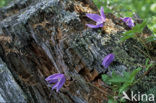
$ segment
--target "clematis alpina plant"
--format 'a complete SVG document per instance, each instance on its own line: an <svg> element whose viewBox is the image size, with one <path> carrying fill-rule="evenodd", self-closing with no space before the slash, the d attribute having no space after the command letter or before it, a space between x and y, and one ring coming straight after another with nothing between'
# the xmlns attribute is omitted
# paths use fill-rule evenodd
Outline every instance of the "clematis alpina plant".
<svg viewBox="0 0 156 103"><path fill-rule="evenodd" d="M111 53L112 54L109 54L106 56L105 57L103 60L102 64L105 68L109 68L107 67L111 64L115 57L115 55Z"/></svg>
<svg viewBox="0 0 156 103"><path fill-rule="evenodd" d="M89 27L92 28L96 28L103 27L103 23L105 22L106 17L105 16L103 7L101 7L100 11L100 15L97 14L93 14L87 13L86 16L96 22L96 25L90 24L85 24Z"/></svg>
<svg viewBox="0 0 156 103"><path fill-rule="evenodd" d="M49 84L56 83L56 84L52 86L52 90L55 89L56 89L57 93L58 92L65 82L65 78L64 74L58 73L54 74L49 76L45 79Z"/></svg>
<svg viewBox="0 0 156 103"><path fill-rule="evenodd" d="M122 21L126 23L126 25L130 27L130 28L134 27L134 21L131 19L133 18L127 17L123 18L120 18Z"/></svg>

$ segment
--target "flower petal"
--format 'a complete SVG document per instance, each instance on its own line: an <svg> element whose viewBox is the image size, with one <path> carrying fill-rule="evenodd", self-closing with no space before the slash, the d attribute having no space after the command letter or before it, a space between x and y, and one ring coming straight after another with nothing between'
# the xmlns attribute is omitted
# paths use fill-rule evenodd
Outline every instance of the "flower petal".
<svg viewBox="0 0 156 103"><path fill-rule="evenodd" d="M104 23L106 17L105 16L103 7L101 7L100 12L101 17L102 17Z"/></svg>
<svg viewBox="0 0 156 103"><path fill-rule="evenodd" d="M134 23L132 19L133 18L127 17L123 18L121 18L126 24L128 26L131 28L134 27Z"/></svg>
<svg viewBox="0 0 156 103"><path fill-rule="evenodd" d="M46 78L45 80L48 81L59 75L60 75L60 73L56 73L56 74L51 75Z"/></svg>
<svg viewBox="0 0 156 103"><path fill-rule="evenodd" d="M97 14L86 14L87 17L95 21L96 22L101 22L102 20L101 16Z"/></svg>
<svg viewBox="0 0 156 103"><path fill-rule="evenodd" d="M56 91L58 92L65 82L65 77L63 76L59 82L59 86L58 84Z"/></svg>
<svg viewBox="0 0 156 103"><path fill-rule="evenodd" d="M58 79L52 79L46 82L48 82L50 84L58 82Z"/></svg>
<svg viewBox="0 0 156 103"><path fill-rule="evenodd" d="M114 54L110 54L106 56L103 61L102 64L105 68L109 68L108 67L114 59L115 58Z"/></svg>
<svg viewBox="0 0 156 103"><path fill-rule="evenodd" d="M56 87L57 89L57 87L59 84L59 83L58 81L55 85L53 85L52 89L53 91Z"/></svg>
<svg viewBox="0 0 156 103"><path fill-rule="evenodd" d="M96 28L103 27L103 23L97 25L89 24L85 24L89 27L92 28Z"/></svg>
<svg viewBox="0 0 156 103"><path fill-rule="evenodd" d="M130 19L127 23L127 24L130 28L134 27L134 22L131 20Z"/></svg>
<svg viewBox="0 0 156 103"><path fill-rule="evenodd" d="M124 18L119 18L121 19L125 22L127 22L129 18L130 17L126 17Z"/></svg>
<svg viewBox="0 0 156 103"><path fill-rule="evenodd" d="M46 80L49 84L56 83L56 84L52 86L52 90L55 89L56 89L57 93L58 92L65 82L65 78L64 74L56 73L57 74L50 75L50 76L46 78Z"/></svg>

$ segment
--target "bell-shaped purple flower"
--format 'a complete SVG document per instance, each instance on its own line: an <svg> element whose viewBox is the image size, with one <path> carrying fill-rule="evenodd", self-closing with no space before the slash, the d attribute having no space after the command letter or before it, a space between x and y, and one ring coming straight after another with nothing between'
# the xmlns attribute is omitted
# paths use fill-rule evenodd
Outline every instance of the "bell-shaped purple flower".
<svg viewBox="0 0 156 103"><path fill-rule="evenodd" d="M131 27L130 28L134 27L134 21L131 19L133 18L127 17L123 18L120 19L124 21L122 22L125 22L127 26Z"/></svg>
<svg viewBox="0 0 156 103"><path fill-rule="evenodd" d="M110 54L106 56L105 57L103 60L102 64L105 68L109 68L108 67L114 59L115 57L115 55L114 54Z"/></svg>
<svg viewBox="0 0 156 103"><path fill-rule="evenodd" d="M100 11L100 15L97 14L93 14L87 13L86 16L96 22L96 25L90 24L85 24L89 27L92 28L96 28L103 27L103 23L105 22L106 17L105 16L103 7L101 7Z"/></svg>
<svg viewBox="0 0 156 103"><path fill-rule="evenodd" d="M55 83L57 84L53 85L52 90L55 89L56 89L57 93L58 92L65 82L65 78L64 74L57 73L49 76L45 79L49 84Z"/></svg>

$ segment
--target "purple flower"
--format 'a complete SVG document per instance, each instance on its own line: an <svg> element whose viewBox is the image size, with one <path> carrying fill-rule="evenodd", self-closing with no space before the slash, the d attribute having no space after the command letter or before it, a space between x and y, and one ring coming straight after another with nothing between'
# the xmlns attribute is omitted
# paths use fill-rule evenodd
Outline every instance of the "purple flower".
<svg viewBox="0 0 156 103"><path fill-rule="evenodd" d="M90 27L90 28L99 28L99 27L103 27L103 24L105 21L106 18L105 18L104 10L102 6L100 10L100 15L97 14L89 14L90 13L86 14L86 16L96 22L96 25L93 25L93 24L86 24L88 27ZM100 16L101 15L101 16Z"/></svg>
<svg viewBox="0 0 156 103"><path fill-rule="evenodd" d="M102 64L105 68L109 68L108 67L114 59L115 57L115 55L114 54L110 54L106 56L105 57L103 60Z"/></svg>
<svg viewBox="0 0 156 103"><path fill-rule="evenodd" d="M57 73L49 76L45 79L49 84L55 83L57 84L53 85L52 90L55 89L56 89L57 93L58 92L65 82L65 78L64 74Z"/></svg>
<svg viewBox="0 0 156 103"><path fill-rule="evenodd" d="M120 18L124 21L123 22L127 23L125 24L131 28L134 27L134 21L131 19L133 18L127 17L123 18Z"/></svg>

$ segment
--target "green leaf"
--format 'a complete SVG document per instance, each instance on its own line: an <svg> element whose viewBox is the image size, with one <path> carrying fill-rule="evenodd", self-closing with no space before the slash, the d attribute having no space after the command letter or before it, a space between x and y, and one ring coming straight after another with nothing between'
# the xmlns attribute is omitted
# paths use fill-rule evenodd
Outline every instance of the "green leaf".
<svg viewBox="0 0 156 103"><path fill-rule="evenodd" d="M125 32L123 35L125 36L121 37L120 41L124 41L130 38L133 38L135 35L136 34L132 32L134 31L127 31L129 32Z"/></svg>
<svg viewBox="0 0 156 103"><path fill-rule="evenodd" d="M152 63L150 64L146 67L146 71L148 71L148 70L153 64Z"/></svg>
<svg viewBox="0 0 156 103"><path fill-rule="evenodd" d="M6 1L2 0L1 2L0 0L0 7L4 6Z"/></svg>
<svg viewBox="0 0 156 103"><path fill-rule="evenodd" d="M149 58L147 58L145 64L147 66L149 62Z"/></svg>
<svg viewBox="0 0 156 103"><path fill-rule="evenodd" d="M122 83L128 80L125 80L127 79L122 76L114 72L112 74L112 78L109 79L109 82L114 83Z"/></svg>
<svg viewBox="0 0 156 103"><path fill-rule="evenodd" d="M122 98L120 100L121 103L126 103L126 100Z"/></svg>
<svg viewBox="0 0 156 103"><path fill-rule="evenodd" d="M153 63L149 64L149 58L147 58L145 64L146 68L145 68L147 72L148 70L153 64L151 64Z"/></svg>
<svg viewBox="0 0 156 103"><path fill-rule="evenodd" d="M141 24L137 24L132 28L132 32L133 31L136 33L141 33L146 25L147 25L147 21L145 19Z"/></svg>
<svg viewBox="0 0 156 103"><path fill-rule="evenodd" d="M135 33L133 30L128 30L130 31L127 31L122 34L123 36Z"/></svg>
<svg viewBox="0 0 156 103"><path fill-rule="evenodd" d="M108 76L104 74L102 76L102 80L104 81L108 80Z"/></svg>
<svg viewBox="0 0 156 103"><path fill-rule="evenodd" d="M137 24L132 28L133 29L128 31L124 33L123 32L123 37L121 37L120 41L122 41L122 42L130 38L134 38L135 37L137 33L141 33L146 25L147 25L147 21L145 19L141 24Z"/></svg>
<svg viewBox="0 0 156 103"><path fill-rule="evenodd" d="M140 67L132 71L131 75L130 73L129 83L133 83L134 80L136 75L142 68Z"/></svg>
<svg viewBox="0 0 156 103"><path fill-rule="evenodd" d="M102 76L102 80L107 84L110 84L111 86L111 82L109 82L109 79L112 78L107 75L103 74Z"/></svg>
<svg viewBox="0 0 156 103"><path fill-rule="evenodd" d="M123 92L124 90L125 92L127 88L132 84L133 84L135 78L137 73L143 68L138 67L140 68L138 68L134 70L133 70L131 74L125 72L124 74L127 80L119 89L119 94Z"/></svg>
<svg viewBox="0 0 156 103"><path fill-rule="evenodd" d="M122 83L126 81L126 79L122 77L119 77L119 76L115 78L111 78L109 81L109 82L116 83Z"/></svg>
<svg viewBox="0 0 156 103"><path fill-rule="evenodd" d="M130 76L130 72L125 72L123 73L124 75L124 79L125 77L127 81L128 80Z"/></svg>
<svg viewBox="0 0 156 103"><path fill-rule="evenodd" d="M113 99L109 99L108 102L109 103L116 103L118 102Z"/></svg>
<svg viewBox="0 0 156 103"><path fill-rule="evenodd" d="M156 37L153 35L147 38L146 39L146 43L153 42L151 41L156 41Z"/></svg>
<svg viewBox="0 0 156 103"><path fill-rule="evenodd" d="M123 91L127 91L126 90L129 86L130 84L127 82L126 82L120 87L118 93L119 91L119 94L123 92Z"/></svg>

